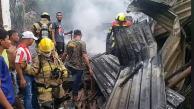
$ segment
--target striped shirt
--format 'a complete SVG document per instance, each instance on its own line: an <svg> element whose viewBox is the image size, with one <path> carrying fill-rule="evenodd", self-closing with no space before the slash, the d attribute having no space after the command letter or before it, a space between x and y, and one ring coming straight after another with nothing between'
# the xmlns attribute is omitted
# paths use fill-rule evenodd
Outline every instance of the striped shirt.
<svg viewBox="0 0 194 109"><path fill-rule="evenodd" d="M17 49L16 52L16 54L15 63L19 63L20 64L24 62L27 62L25 63L29 64L33 61L32 60L31 54L28 48L24 45L20 44Z"/></svg>

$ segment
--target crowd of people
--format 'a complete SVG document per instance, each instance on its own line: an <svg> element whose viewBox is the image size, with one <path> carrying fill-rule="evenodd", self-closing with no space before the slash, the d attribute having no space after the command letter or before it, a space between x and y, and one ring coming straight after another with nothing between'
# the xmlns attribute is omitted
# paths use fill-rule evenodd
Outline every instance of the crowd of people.
<svg viewBox="0 0 194 109"><path fill-rule="evenodd" d="M51 22L50 15L46 12L42 12L40 21L32 24L32 29L28 31L24 31L20 36L18 32L14 30L5 31L2 27L0 30L0 100L0 109L31 109L50 108L54 100L64 98L64 89L62 86L65 78L69 78L70 73L74 79L71 85L72 95L72 101L75 102L78 100L78 90L80 89L80 85L85 69L89 72L90 76L94 75L89 61L89 57L87 53L86 47L86 43L82 39L82 31L78 29L69 32L65 32L61 22L63 17L62 11L56 13L57 22ZM131 22L126 21L126 17L122 14L117 17L115 23L114 21L112 27L121 25L130 26ZM73 36L71 40L66 44L64 38L66 34L72 34Z"/></svg>

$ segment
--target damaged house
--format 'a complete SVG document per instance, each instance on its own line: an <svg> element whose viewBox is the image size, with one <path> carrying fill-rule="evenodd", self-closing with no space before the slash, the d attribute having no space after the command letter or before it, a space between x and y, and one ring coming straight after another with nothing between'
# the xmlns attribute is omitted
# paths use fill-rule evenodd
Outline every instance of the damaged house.
<svg viewBox="0 0 194 109"><path fill-rule="evenodd" d="M139 12L143 13L149 17L150 21L138 21L130 28L115 28L109 38L106 39L108 43L110 38L115 37L116 47L116 55L108 52L91 57L91 62L94 73L93 77L97 87L94 95L89 100L96 100L97 107L101 109L191 109L191 33L191 0L133 0L128 6L126 10L127 13L134 12ZM11 28L11 24L6 24L6 18L0 17L0 22L1 26L10 25L7 27ZM3 16L3 8L2 4L6 0L1 0L1 9L0 16ZM33 22L27 20L25 21L29 24ZM30 14L26 14L26 18L29 18ZM36 20L35 15L31 17ZM14 28L18 28L16 24ZM110 45L107 44L108 49Z"/></svg>
<svg viewBox="0 0 194 109"><path fill-rule="evenodd" d="M127 7L127 12L141 12L149 16L152 20L149 22L144 21L136 23L134 26L129 29L122 28L113 30L112 36L114 36L117 44L117 52L116 57L112 55L103 54L92 58L92 62L95 74L95 79L98 85L106 99L106 102L103 108L108 109L174 109L191 109L191 62L191 47L191 0L173 0L169 1L161 0L157 1L153 0L135 0ZM113 69L113 68L121 67L118 69Z"/></svg>

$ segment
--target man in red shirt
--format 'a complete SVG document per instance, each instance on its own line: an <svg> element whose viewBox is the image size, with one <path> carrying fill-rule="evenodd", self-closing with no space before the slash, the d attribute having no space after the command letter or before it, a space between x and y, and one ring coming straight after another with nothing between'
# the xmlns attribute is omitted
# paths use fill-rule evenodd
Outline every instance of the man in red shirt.
<svg viewBox="0 0 194 109"><path fill-rule="evenodd" d="M35 39L36 41L37 39L32 32L28 31L24 31L26 32L23 32L21 41L16 51L15 65L16 71L19 77L19 84L22 89L24 89L24 105L25 109L38 109L38 103L35 88L35 82L34 77L27 74L26 68L27 64L30 65L32 61L31 53L30 52L28 48L30 46L34 43Z"/></svg>

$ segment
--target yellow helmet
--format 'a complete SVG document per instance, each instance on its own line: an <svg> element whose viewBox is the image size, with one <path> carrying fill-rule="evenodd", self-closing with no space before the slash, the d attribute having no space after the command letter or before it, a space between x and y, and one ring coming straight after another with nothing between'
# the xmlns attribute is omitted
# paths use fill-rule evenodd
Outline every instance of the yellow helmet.
<svg viewBox="0 0 194 109"><path fill-rule="evenodd" d="M47 12L43 12L41 15L41 18L47 18L50 22L50 16Z"/></svg>
<svg viewBox="0 0 194 109"><path fill-rule="evenodd" d="M126 21L126 17L125 13L118 13L116 20L121 21Z"/></svg>
<svg viewBox="0 0 194 109"><path fill-rule="evenodd" d="M45 16L51 16L46 12L44 12L40 15Z"/></svg>
<svg viewBox="0 0 194 109"><path fill-rule="evenodd" d="M45 38L41 39L41 40L38 45L38 49L42 52L51 52L54 48L54 44L52 40L48 38Z"/></svg>

